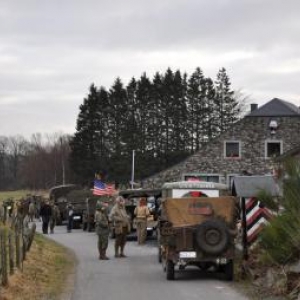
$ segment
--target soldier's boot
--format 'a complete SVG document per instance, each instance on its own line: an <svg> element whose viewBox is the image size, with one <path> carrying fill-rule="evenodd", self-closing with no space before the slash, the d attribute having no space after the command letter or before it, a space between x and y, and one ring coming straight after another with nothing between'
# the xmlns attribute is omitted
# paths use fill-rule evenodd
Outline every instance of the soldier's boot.
<svg viewBox="0 0 300 300"><path fill-rule="evenodd" d="M115 247L115 255L116 259L118 257L120 257L119 254L118 248L120 247L116 246Z"/></svg>
<svg viewBox="0 0 300 300"><path fill-rule="evenodd" d="M106 249L102 250L102 259L105 260L109 260L110 259L106 254Z"/></svg>
<svg viewBox="0 0 300 300"><path fill-rule="evenodd" d="M126 257L126 255L124 253L124 245L122 246L121 247L120 257Z"/></svg>

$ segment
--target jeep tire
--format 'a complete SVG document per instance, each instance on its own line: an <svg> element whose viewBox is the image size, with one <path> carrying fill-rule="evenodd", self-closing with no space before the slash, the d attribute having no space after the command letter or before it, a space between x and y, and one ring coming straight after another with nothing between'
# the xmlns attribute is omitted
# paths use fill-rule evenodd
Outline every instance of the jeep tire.
<svg viewBox="0 0 300 300"><path fill-rule="evenodd" d="M234 278L234 265L233 260L229 260L229 261L226 265L225 264L223 269L225 274L225 279L229 281L232 281Z"/></svg>
<svg viewBox="0 0 300 300"><path fill-rule="evenodd" d="M223 221L216 219L208 220L198 226L196 233L196 239L199 249L208 254L217 255L221 253L227 249L229 244L230 239L228 230L226 225Z"/></svg>
<svg viewBox="0 0 300 300"><path fill-rule="evenodd" d="M161 263L162 263L162 252L161 254L162 250L161 252L161 247L159 244L158 249L158 262Z"/></svg>
<svg viewBox="0 0 300 300"><path fill-rule="evenodd" d="M175 268L174 263L173 261L168 259L166 262L166 276L167 280L174 280L175 276L174 277L175 273Z"/></svg>

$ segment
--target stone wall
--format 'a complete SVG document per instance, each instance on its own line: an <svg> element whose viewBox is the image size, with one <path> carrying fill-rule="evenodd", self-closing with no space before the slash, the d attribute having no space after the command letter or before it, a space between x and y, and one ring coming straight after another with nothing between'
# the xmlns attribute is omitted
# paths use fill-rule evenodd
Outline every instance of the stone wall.
<svg viewBox="0 0 300 300"><path fill-rule="evenodd" d="M297 146L300 142L300 117L278 117L274 118L266 117L246 117L235 124L232 128L202 147L198 152L192 155L180 163L172 167L143 180L143 188L160 188L164 182L177 181L183 180L183 175L186 173L212 174L220 174L222 182L226 183L229 174L242 174L246 171L254 175L261 175L270 174L273 168L272 159L265 157L265 142L274 140L282 141L283 147L283 153ZM241 145L241 158L224 158L224 142L229 140L240 141ZM278 128L275 134L271 134L269 123L271 119L275 119L278 123Z"/></svg>

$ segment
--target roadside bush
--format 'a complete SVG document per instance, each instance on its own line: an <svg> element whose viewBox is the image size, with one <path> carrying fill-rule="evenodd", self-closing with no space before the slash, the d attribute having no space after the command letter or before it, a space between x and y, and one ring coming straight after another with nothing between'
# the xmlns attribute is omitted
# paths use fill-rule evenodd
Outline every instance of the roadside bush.
<svg viewBox="0 0 300 300"><path fill-rule="evenodd" d="M265 251L264 255L266 260L270 262L274 262L277 264L285 264L294 261L299 258L300 240L300 227L299 220L289 213L285 213L273 219L270 224L265 227L261 234L260 241L260 245Z"/></svg>
<svg viewBox="0 0 300 300"><path fill-rule="evenodd" d="M265 257L270 260L278 264L282 265L293 262L299 259L300 255L300 175L300 162L290 159L284 163L285 174L283 179L282 177L283 196L279 203L282 209L282 213L272 220L269 225L266 226L260 236L260 245L265 251Z"/></svg>

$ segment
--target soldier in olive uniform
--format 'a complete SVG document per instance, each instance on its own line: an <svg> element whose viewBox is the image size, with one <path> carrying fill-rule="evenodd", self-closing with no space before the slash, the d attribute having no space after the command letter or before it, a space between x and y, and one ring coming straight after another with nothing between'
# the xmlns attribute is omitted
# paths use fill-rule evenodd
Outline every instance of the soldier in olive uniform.
<svg viewBox="0 0 300 300"><path fill-rule="evenodd" d="M127 235L130 231L130 224L129 217L127 214L125 207L125 201L123 197L122 196L118 196L115 201L116 203L112 209L110 214L110 218L113 223L114 223L115 233L116 238L115 239L115 257L127 257L124 253L124 248L126 243L127 237Z"/></svg>
<svg viewBox="0 0 300 300"><path fill-rule="evenodd" d="M58 206L53 202L52 201L50 205L51 207L52 212L51 214L49 223L50 229L50 233L53 234L54 232L54 227L55 227L59 217L60 213Z"/></svg>
<svg viewBox="0 0 300 300"><path fill-rule="evenodd" d="M36 211L35 205L33 199L32 199L29 204L28 212L30 221L31 222L35 221L34 220L35 215Z"/></svg>
<svg viewBox="0 0 300 300"><path fill-rule="evenodd" d="M108 245L109 231L108 207L108 203L97 203L96 207L95 220L95 229L98 236L98 243L97 245L99 253L99 259L102 260L109 260L109 257L107 257L106 253Z"/></svg>
<svg viewBox="0 0 300 300"><path fill-rule="evenodd" d="M136 207L134 211L134 215L136 216L135 223L136 221L137 231L137 240L139 245L141 245L145 243L147 236L147 219L150 214L149 210L147 206L147 198L143 197L142 197L139 202L139 206Z"/></svg>

